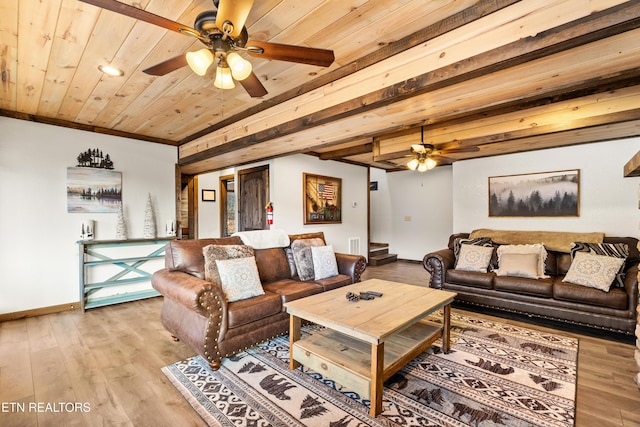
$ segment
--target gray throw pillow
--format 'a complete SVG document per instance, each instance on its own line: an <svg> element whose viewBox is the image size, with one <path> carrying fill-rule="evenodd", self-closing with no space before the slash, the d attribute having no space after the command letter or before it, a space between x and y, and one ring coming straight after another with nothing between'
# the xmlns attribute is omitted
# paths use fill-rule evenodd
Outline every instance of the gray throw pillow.
<svg viewBox="0 0 640 427"><path fill-rule="evenodd" d="M319 238L313 238L311 239L299 239L292 242L291 247L298 276L301 281L313 280L315 276L311 246L323 246L326 244Z"/></svg>

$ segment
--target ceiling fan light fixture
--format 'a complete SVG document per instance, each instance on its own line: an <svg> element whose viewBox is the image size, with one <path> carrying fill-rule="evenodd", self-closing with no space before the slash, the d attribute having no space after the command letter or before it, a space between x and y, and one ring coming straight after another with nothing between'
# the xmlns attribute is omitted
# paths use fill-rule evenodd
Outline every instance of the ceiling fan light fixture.
<svg viewBox="0 0 640 427"><path fill-rule="evenodd" d="M216 70L216 74L214 82L214 86L223 89L232 89L236 86L233 81L231 70L226 64L220 63Z"/></svg>
<svg viewBox="0 0 640 427"><path fill-rule="evenodd" d="M427 170L430 170L437 166L437 162L431 158L429 156L424 162L427 168Z"/></svg>
<svg viewBox="0 0 640 427"><path fill-rule="evenodd" d="M226 55L226 60L231 70L232 75L235 79L240 81L246 79L252 72L252 64L248 61L243 58L238 54L234 52L232 52Z"/></svg>
<svg viewBox="0 0 640 427"><path fill-rule="evenodd" d="M431 158L423 155L419 155L419 156L411 160L407 163L407 167L411 170L416 170L419 172L425 172L432 169L437 166L437 162Z"/></svg>
<svg viewBox="0 0 640 427"><path fill-rule="evenodd" d="M188 52L186 55L186 59L189 66L194 72L200 76L204 76L209 66L213 63L214 59L213 55L209 49L204 48L194 52Z"/></svg>

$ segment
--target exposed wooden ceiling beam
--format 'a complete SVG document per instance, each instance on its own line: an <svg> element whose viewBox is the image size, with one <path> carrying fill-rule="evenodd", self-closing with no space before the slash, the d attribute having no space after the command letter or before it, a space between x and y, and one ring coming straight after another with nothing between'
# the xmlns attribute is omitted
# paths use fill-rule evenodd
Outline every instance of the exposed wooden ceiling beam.
<svg viewBox="0 0 640 427"><path fill-rule="evenodd" d="M631 92L640 92L640 86L636 86L640 78L640 69L634 69L618 75L602 84L585 88L556 95L536 94L520 103L510 103L479 110L468 115L424 126L425 142L435 144L439 150L457 148L461 146L479 145L499 142L514 138L520 138L531 135L543 134L571 129L578 129L601 124L608 119L615 123L626 120L636 120L635 113L625 110L630 106L627 95ZM397 132L384 134L374 138L374 145L387 144L385 149L376 151L375 160L387 160L401 157L406 154L407 147L414 141L419 141L420 128L410 128ZM607 99L614 98L616 93L621 93L620 111L602 116L593 116L588 118L579 118L577 110L584 105L588 105L590 96L594 103L598 103L601 98L595 99L595 95L605 93ZM542 107L548 107L550 120L561 115L563 119L552 125L538 126L517 130L506 125L510 121L532 119L535 115L540 118L540 113L533 113ZM484 133L480 123L490 124L492 120L506 131L499 133ZM468 137L468 129L472 125L477 130L477 136ZM522 111L521 118L516 118L514 114ZM620 81L615 80L622 76L626 77ZM567 118L574 116L571 121Z"/></svg>
<svg viewBox="0 0 640 427"><path fill-rule="evenodd" d="M640 151L635 155L625 164L623 172L624 177L636 177L640 176Z"/></svg>
<svg viewBox="0 0 640 427"><path fill-rule="evenodd" d="M369 153L372 151L373 143L368 143L355 146L327 152L320 153L318 157L322 160L334 160L346 157L362 154Z"/></svg>
<svg viewBox="0 0 640 427"><path fill-rule="evenodd" d="M549 134L554 134L567 131L574 131L607 124L622 123L640 119L640 109L634 109L632 110L575 120L572 120L570 123L564 122L504 133L488 134L472 138L464 139L460 141L461 145L466 146L474 146L485 147L488 145L521 139L531 137L542 137ZM374 156L374 161L380 161L398 159L402 157L407 153L406 147L404 150L391 152ZM377 141L374 143L378 144L384 141ZM447 155L448 158L454 155Z"/></svg>
<svg viewBox="0 0 640 427"><path fill-rule="evenodd" d="M526 151L538 150L583 144L587 143L598 142L635 137L640 133L640 120L634 120L611 124L606 124L580 129L574 129L552 133L544 135L539 135L512 140L498 144L491 144L480 146L480 156L475 157L485 157L515 153Z"/></svg>
<svg viewBox="0 0 640 427"><path fill-rule="evenodd" d="M344 118L366 113L368 111L441 88L461 83L480 76L502 70L555 53L587 44L600 39L632 30L640 27L640 3L634 2L597 13L582 19L487 52L376 91L353 100L342 103L237 139L231 142L213 147L182 157L178 162L182 165L193 163L284 136Z"/></svg>
<svg viewBox="0 0 640 427"><path fill-rule="evenodd" d="M479 109L473 112L463 112L447 116L446 120L428 119L409 127L389 132L379 133L374 138L383 139L395 138L418 132L423 126L426 134L437 132L437 128L449 127L459 124L482 120L518 111L524 111L529 109L587 96L599 93L604 93L636 85L640 82L640 67L627 70L613 75L601 76L580 83L570 89L562 88L543 93L533 93L529 97L506 102L499 105L493 105ZM442 149L454 147L446 145L437 147Z"/></svg>
<svg viewBox="0 0 640 427"><path fill-rule="evenodd" d="M495 0L490 2L479 2L470 7L439 22L385 46L371 54L350 63L293 89L250 108L213 125L199 131L180 141L180 145L184 144L216 131L245 118L333 82L413 47L488 15L517 2L518 0Z"/></svg>

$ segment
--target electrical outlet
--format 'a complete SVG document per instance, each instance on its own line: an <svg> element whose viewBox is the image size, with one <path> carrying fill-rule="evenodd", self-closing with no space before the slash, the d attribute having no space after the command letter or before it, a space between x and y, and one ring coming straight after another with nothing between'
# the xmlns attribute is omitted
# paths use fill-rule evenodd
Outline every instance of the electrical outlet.
<svg viewBox="0 0 640 427"><path fill-rule="evenodd" d="M405 216L404 217L404 221L409 222L412 220L411 216L407 216L409 215Z"/></svg>

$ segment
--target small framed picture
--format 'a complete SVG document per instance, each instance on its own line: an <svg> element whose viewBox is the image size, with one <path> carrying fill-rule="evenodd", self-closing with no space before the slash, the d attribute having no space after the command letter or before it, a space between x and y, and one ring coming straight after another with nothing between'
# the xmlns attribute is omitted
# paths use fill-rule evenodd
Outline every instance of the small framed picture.
<svg viewBox="0 0 640 427"><path fill-rule="evenodd" d="M201 193L202 201L215 201L216 199L216 190L202 189Z"/></svg>

